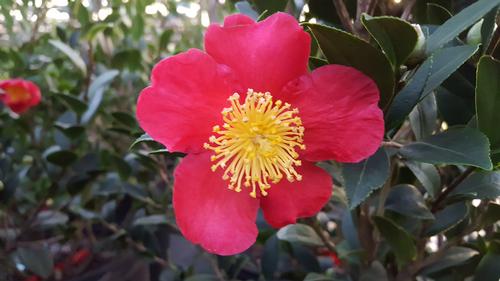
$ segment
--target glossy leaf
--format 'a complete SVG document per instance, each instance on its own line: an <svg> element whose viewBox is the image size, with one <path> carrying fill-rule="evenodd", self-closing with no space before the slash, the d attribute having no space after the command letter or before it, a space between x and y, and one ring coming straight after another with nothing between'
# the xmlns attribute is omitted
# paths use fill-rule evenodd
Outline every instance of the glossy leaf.
<svg viewBox="0 0 500 281"><path fill-rule="evenodd" d="M478 128L488 137L491 145L491 156L494 163L500 162L500 133L498 121L500 120L500 62L490 57L486 56L482 57L478 65L477 73L476 92L476 107Z"/></svg>
<svg viewBox="0 0 500 281"><path fill-rule="evenodd" d="M442 24L452 17L452 14L444 7L438 4L434 3L427 3L427 19L429 24L437 25L441 25Z"/></svg>
<svg viewBox="0 0 500 281"><path fill-rule="evenodd" d="M94 115L98 108L101 103L103 96L105 90L113 80L119 73L117 70L110 70L103 73L99 76L91 83L89 88L88 95L90 101L87 110L83 114L81 120L83 124L87 124Z"/></svg>
<svg viewBox="0 0 500 281"><path fill-rule="evenodd" d="M320 237L316 233L313 228L307 225L303 224L291 224L293 225L288 225L280 229L277 233L277 237L281 240L287 241L293 243L300 243L305 245L316 246L324 246L324 244Z"/></svg>
<svg viewBox="0 0 500 281"><path fill-rule="evenodd" d="M498 281L500 278L500 266L497 264L500 259L500 247L499 242L492 242L489 251L482 258L476 269L474 276L474 281Z"/></svg>
<svg viewBox="0 0 500 281"><path fill-rule="evenodd" d="M338 29L316 24L307 23L306 26L310 28L328 62L332 64L339 64L354 67L373 79L376 83L380 91L380 100L379 104L381 108L386 108L392 99L394 91L394 74L390 63L386 56L380 51L365 41L348 33Z"/></svg>
<svg viewBox="0 0 500 281"><path fill-rule="evenodd" d="M468 208L464 202L459 202L448 206L435 214L435 220L433 224L427 229L426 234L428 236L432 236L445 231L451 228L459 223L465 218L468 213Z"/></svg>
<svg viewBox="0 0 500 281"><path fill-rule="evenodd" d="M371 193L381 187L389 176L389 159L384 149L385 148L380 148L374 155L358 163L352 164L343 164L343 175L345 182L345 188L347 196L349 200L349 207L351 210L366 200Z"/></svg>
<svg viewBox="0 0 500 281"><path fill-rule="evenodd" d="M427 53L431 53L456 37L467 28L476 22L491 10L500 4L500 0L479 0L464 9L459 13L444 23L444 24L437 28L435 32L431 34L427 41L427 45L426 49Z"/></svg>
<svg viewBox="0 0 500 281"><path fill-rule="evenodd" d="M416 140L420 140L433 134L437 126L437 106L435 96L436 95L430 94L426 97L414 107L409 116L410 118L410 123L413 132L415 136Z"/></svg>
<svg viewBox="0 0 500 281"><path fill-rule="evenodd" d="M276 235L273 235L267 239L264 245L262 256L262 261L260 264L262 272L266 280L272 280L276 277L274 275L278 268L279 257L280 249L279 240Z"/></svg>
<svg viewBox="0 0 500 281"><path fill-rule="evenodd" d="M392 249L392 251L396 257L399 266L406 264L411 261L416 257L416 248L414 243L410 235L401 227L392 221L384 217L376 216L373 220L378 230L385 239Z"/></svg>
<svg viewBox="0 0 500 281"><path fill-rule="evenodd" d="M433 273L442 271L451 268L449 267L454 267L459 266L463 264L467 261L479 254L476 250L470 248L458 246L454 246L446 250L444 254L434 263L432 263L424 268L421 272L422 275L428 275Z"/></svg>
<svg viewBox="0 0 500 281"><path fill-rule="evenodd" d="M484 199L491 199L493 200L500 197L500 172L495 171L493 172L477 172L467 178L456 187L449 195L454 195L475 194L473 198Z"/></svg>
<svg viewBox="0 0 500 281"><path fill-rule="evenodd" d="M28 269L37 275L46 278L50 276L52 272L53 266L53 260L48 249L45 247L38 248L34 248L20 247L16 252L16 256L19 257L21 263Z"/></svg>
<svg viewBox="0 0 500 281"><path fill-rule="evenodd" d="M416 30L407 22L395 17L372 17L365 14L362 18L362 23L381 48L393 66L393 70L398 70L400 65L405 62L415 47L418 37Z"/></svg>
<svg viewBox="0 0 500 281"><path fill-rule="evenodd" d="M49 43L56 48L65 54L82 73L84 75L88 74L87 73L87 68L85 63L81 57L79 53L66 44L60 41L54 40L49 40Z"/></svg>
<svg viewBox="0 0 500 281"><path fill-rule="evenodd" d="M467 45L463 46L451 47L441 49L426 59L402 90L397 94L386 116L386 125L387 129L391 129L400 125L416 105L418 103L434 90L442 83L474 54L478 50L478 46L472 46Z"/></svg>
<svg viewBox="0 0 500 281"><path fill-rule="evenodd" d="M81 114L87 110L87 104L81 100L74 96L66 94L57 94L54 96L62 100L67 106L78 114Z"/></svg>
<svg viewBox="0 0 500 281"><path fill-rule="evenodd" d="M471 128L460 128L456 129L450 129L442 133L428 137L420 141L409 144L400 149L399 152L405 158L416 161L433 164L445 164L466 165L478 167L487 170L492 170L492 164L489 155L489 146L488 139L480 132Z"/></svg>
<svg viewBox="0 0 500 281"><path fill-rule="evenodd" d="M420 219L431 220L435 218L427 207L424 199L421 193L413 186L406 184L402 184L392 187L390 192L386 200L385 205L385 209L393 211L409 217Z"/></svg>
<svg viewBox="0 0 500 281"><path fill-rule="evenodd" d="M405 161L406 166L410 169L417 179L422 185L426 190L431 197L435 197L438 193L440 189L441 185L441 179L439 174L435 166L431 164L417 162L411 161Z"/></svg>

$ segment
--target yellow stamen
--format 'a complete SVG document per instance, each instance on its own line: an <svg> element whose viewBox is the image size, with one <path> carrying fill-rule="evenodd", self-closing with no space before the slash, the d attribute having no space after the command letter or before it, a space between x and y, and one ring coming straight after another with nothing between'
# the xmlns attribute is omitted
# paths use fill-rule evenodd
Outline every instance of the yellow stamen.
<svg viewBox="0 0 500 281"><path fill-rule="evenodd" d="M217 125L213 127L213 132L218 135L209 136L209 143L204 143L204 148L215 152L211 157L213 171L220 167L224 170L223 179L229 181L228 188L237 192L241 191L243 187L251 188L250 197L257 198L257 188L262 196L266 196L271 187L271 183L275 184L285 177L290 182L302 180L302 176L295 170L294 166L300 166L301 162L295 148L305 149L303 142L304 128L301 120L297 115L299 109L292 109L290 104L278 100L273 102L273 98L270 93L255 92L249 88L243 105L240 101L240 95L236 93L228 98L231 107L222 109L221 113L225 123L221 126Z"/></svg>

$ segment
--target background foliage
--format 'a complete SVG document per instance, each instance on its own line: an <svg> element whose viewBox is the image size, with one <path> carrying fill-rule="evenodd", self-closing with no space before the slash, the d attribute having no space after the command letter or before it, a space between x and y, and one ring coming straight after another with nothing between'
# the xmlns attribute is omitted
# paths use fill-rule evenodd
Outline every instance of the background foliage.
<svg viewBox="0 0 500 281"><path fill-rule="evenodd" d="M497 170L500 159L500 61L500 32L496 28L499 0L357 0L266 0L253 0L248 2L167 0L72 0L68 1L24 0L0 0L0 79L20 77L36 82L42 88L43 102L20 117L0 107L0 280L185 280L414 280L500 280L500 174ZM322 163L336 182L330 202L318 216L278 230L271 229L259 215L260 233L257 244L244 254L230 257L209 255L183 239L176 227L171 206L172 171L181 155L171 154L141 132L134 117L136 97L146 85L152 66L161 59L192 47L202 48L203 29L211 22L220 22L224 16L237 11L261 19L277 11L285 11L297 17L314 37L310 62L310 69L329 63L354 66L373 78L379 87L386 121L386 140L375 155L357 164ZM421 34L410 23L420 23Z"/></svg>

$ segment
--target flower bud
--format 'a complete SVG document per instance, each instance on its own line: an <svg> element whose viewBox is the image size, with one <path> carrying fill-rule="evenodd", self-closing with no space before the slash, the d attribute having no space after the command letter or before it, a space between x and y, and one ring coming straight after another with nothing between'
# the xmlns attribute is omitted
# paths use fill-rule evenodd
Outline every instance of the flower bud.
<svg viewBox="0 0 500 281"><path fill-rule="evenodd" d="M417 42L414 48L407 61L407 64L413 65L423 60L425 57L426 38L424 34L420 25L418 24L412 24L412 25L417 33L418 37Z"/></svg>

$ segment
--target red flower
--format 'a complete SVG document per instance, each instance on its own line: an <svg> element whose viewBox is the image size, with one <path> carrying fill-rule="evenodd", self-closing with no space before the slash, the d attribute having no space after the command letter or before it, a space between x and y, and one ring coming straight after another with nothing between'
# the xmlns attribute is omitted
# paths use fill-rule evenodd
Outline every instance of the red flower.
<svg viewBox="0 0 500 281"><path fill-rule="evenodd" d="M0 81L0 101L4 103L14 112L19 114L24 112L30 108L36 105L40 102L41 98L41 94L39 88L33 83L29 81L20 79L12 79L10 80Z"/></svg>
<svg viewBox="0 0 500 281"><path fill-rule="evenodd" d="M73 265L79 265L87 260L91 254L89 250L85 249L81 249L83 250L79 250L72 255L70 259L70 263Z"/></svg>
<svg viewBox="0 0 500 281"><path fill-rule="evenodd" d="M42 279L40 277L35 275L32 275L27 277L23 280L26 281L41 281Z"/></svg>
<svg viewBox="0 0 500 281"><path fill-rule="evenodd" d="M258 232L255 222L258 208L262 208L265 219L275 228L296 222L297 218L311 216L318 212L331 196L332 180L329 174L314 165L314 161L333 159L344 162L357 162L374 153L381 143L384 129L382 113L378 107L379 91L372 80L353 68L337 65L327 65L308 73L307 66L311 40L309 35L303 31L294 18L284 13L277 13L258 23L246 16L237 14L226 18L223 26L211 25L205 35L205 52L195 49L167 58L156 65L152 72L152 85L142 91L137 103L137 117L141 126L151 137L165 145L168 150L188 154L176 168L173 203L178 225L184 236L214 254L229 255L243 252L254 243Z"/></svg>

